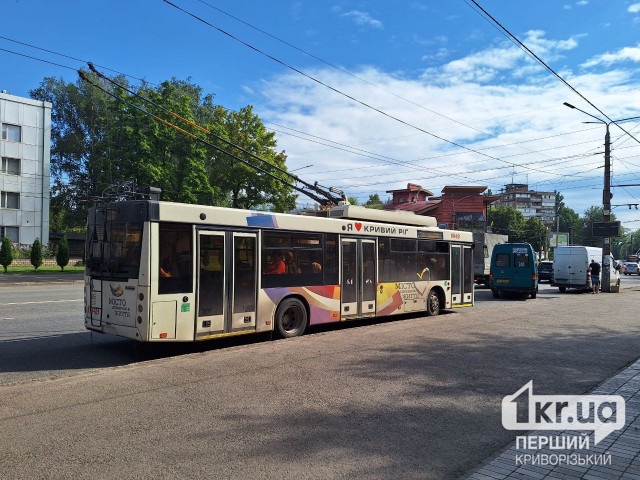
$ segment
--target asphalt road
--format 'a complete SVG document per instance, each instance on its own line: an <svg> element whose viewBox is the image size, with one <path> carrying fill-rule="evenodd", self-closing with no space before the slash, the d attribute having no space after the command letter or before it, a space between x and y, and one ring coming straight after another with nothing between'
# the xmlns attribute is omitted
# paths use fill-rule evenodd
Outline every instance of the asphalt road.
<svg viewBox="0 0 640 480"><path fill-rule="evenodd" d="M140 362L129 341L95 336L93 346L81 328L82 303L68 293L81 294L77 286L58 290L9 292L7 286L0 291L0 318L14 318L0 345L0 365L3 382L22 377L42 377L53 372L62 377L0 385L0 478L447 478L458 478L513 439L516 433L503 430L500 419L500 400L532 379L539 394L568 394L585 392L640 356L640 325L635 312L640 288L625 289L619 294L563 294L544 286L536 300L492 299L489 291L479 289L477 307L435 317L366 322L314 329L302 338L270 342L204 343L194 350L155 352L154 356L180 355ZM50 301L46 304L9 305L28 301Z"/></svg>

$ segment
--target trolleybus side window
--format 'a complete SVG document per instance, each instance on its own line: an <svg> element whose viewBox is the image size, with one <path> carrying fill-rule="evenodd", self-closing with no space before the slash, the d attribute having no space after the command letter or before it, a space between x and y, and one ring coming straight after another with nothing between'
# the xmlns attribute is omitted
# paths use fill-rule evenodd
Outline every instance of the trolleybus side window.
<svg viewBox="0 0 640 480"><path fill-rule="evenodd" d="M159 261L158 294L191 293L193 289L193 270L192 226L183 224L159 223Z"/></svg>
<svg viewBox="0 0 640 480"><path fill-rule="evenodd" d="M263 232L262 268L262 288L300 286L323 285L323 234L310 234L283 232ZM332 267L337 271L337 265Z"/></svg>
<svg viewBox="0 0 640 480"><path fill-rule="evenodd" d="M419 240L418 249L418 273L423 275L421 280L448 280L450 275L449 266L449 244L445 242L429 240Z"/></svg>
<svg viewBox="0 0 640 480"><path fill-rule="evenodd" d="M324 285L337 285L339 281L338 268L338 235L330 234L325 234L324 249L324 266L323 270L324 274Z"/></svg>

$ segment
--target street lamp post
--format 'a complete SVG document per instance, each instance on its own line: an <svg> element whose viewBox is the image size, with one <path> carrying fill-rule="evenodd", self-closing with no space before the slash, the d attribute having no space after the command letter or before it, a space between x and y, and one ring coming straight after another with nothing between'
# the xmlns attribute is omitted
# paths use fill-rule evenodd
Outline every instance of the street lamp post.
<svg viewBox="0 0 640 480"><path fill-rule="evenodd" d="M606 126L604 160L605 158L604 184L603 193L603 222L610 222L611 218L611 201L610 166L611 162L610 155L611 151L610 136L610 132L609 128L611 123L617 123L640 118L637 116L607 122L564 101L564 105L572 109L575 109L595 119L597 122L582 122L585 123L601 123ZM610 292L610 269L605 266L605 261L608 261L611 250L611 240L608 236L603 239L603 247L601 263L602 267L602 281L601 290L604 292Z"/></svg>

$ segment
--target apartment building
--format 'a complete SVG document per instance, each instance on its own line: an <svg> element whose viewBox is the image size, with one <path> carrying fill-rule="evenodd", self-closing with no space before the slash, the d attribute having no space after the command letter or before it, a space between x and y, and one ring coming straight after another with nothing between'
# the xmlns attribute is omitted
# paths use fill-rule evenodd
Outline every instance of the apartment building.
<svg viewBox="0 0 640 480"><path fill-rule="evenodd" d="M501 205L513 207L520 211L526 219L533 217L538 217L546 226L553 226L555 221L555 192L536 191L530 190L528 184L519 184L513 183L505 185L504 191L499 194L499 198L494 205Z"/></svg>
<svg viewBox="0 0 640 480"><path fill-rule="evenodd" d="M38 237L45 246L49 241L50 151L51 119L51 103L14 96L1 91L0 99L0 236L7 236L13 243L30 244Z"/></svg>

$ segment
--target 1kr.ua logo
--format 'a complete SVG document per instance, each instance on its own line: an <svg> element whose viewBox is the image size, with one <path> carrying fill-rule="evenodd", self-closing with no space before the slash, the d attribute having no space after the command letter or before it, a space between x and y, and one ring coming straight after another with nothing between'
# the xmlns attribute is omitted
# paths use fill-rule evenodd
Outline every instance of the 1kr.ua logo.
<svg viewBox="0 0 640 480"><path fill-rule="evenodd" d="M625 399L618 395L534 395L532 390L534 382L530 381L513 394L502 398L502 423L504 428L510 430L586 430L594 432L594 445L598 443L612 432L623 428L625 424Z"/></svg>

